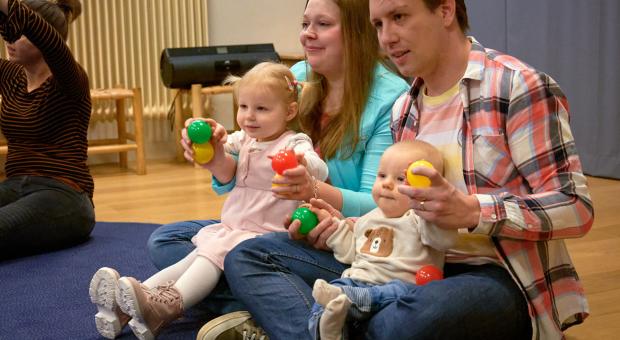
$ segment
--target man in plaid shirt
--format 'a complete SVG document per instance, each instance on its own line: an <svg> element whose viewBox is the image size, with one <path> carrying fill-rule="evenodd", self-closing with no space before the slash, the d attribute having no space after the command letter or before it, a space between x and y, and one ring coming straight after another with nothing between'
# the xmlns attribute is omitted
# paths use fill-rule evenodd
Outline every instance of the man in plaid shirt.
<svg viewBox="0 0 620 340"><path fill-rule="evenodd" d="M412 198L412 207L421 217L445 229L459 229L459 243L447 253L444 279L417 288L376 315L369 323L367 337L374 339L434 338L449 339L564 339L563 330L582 321L588 314L587 301L563 240L570 237L582 237L593 224L593 208L569 124L567 99L553 79L513 57L485 48L474 39L464 34L469 28L464 0L370 0L370 14L382 47L404 76L414 77L412 88L395 103L391 130L395 141L419 139L432 143L443 152L446 164L444 177L431 169L415 168L414 173L431 177L431 188L400 187L401 191Z"/></svg>

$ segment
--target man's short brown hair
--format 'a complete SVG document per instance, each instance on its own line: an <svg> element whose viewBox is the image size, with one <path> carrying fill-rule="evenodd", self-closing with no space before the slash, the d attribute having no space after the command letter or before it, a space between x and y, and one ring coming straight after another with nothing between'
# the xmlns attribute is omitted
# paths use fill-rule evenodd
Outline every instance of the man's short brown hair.
<svg viewBox="0 0 620 340"><path fill-rule="evenodd" d="M465 33L469 30L469 26L466 6L465 4L465 0L455 0L455 6L456 4L455 12L456 16L459 26L463 33ZM441 5L445 0L423 0L427 8L432 11Z"/></svg>

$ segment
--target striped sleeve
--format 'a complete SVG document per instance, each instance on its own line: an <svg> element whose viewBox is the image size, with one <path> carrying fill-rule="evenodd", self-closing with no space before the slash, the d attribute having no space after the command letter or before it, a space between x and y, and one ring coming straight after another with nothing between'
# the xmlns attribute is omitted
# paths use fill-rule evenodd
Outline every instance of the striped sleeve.
<svg viewBox="0 0 620 340"><path fill-rule="evenodd" d="M23 35L27 37L41 52L53 75L57 85L61 87L61 91L69 96L74 97L82 98L90 95L88 78L85 72L74 58L69 48L59 33L41 17L18 0L9 0L9 14L4 25L3 37L8 41L14 41L18 39Z"/></svg>
<svg viewBox="0 0 620 340"><path fill-rule="evenodd" d="M566 98L555 81L545 74L528 69L514 72L506 125L506 134L512 161L531 189L531 193L518 196L507 192L496 195L477 195L481 205L482 212L479 226L473 231L495 236L536 241L584 236L593 224L593 208L587 187L586 179L582 172L573 137L569 124L568 104Z"/></svg>

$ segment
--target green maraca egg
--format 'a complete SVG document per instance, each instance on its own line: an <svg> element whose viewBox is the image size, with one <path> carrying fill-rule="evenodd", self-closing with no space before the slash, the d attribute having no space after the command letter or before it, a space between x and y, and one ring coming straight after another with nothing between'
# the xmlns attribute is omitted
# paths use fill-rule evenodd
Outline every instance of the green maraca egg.
<svg viewBox="0 0 620 340"><path fill-rule="evenodd" d="M187 128L187 132L188 136L193 143L200 144L205 143L209 141L212 135L212 130L210 125L204 121L200 120L194 120Z"/></svg>
<svg viewBox="0 0 620 340"><path fill-rule="evenodd" d="M301 225L299 230L301 234L306 235L319 223L318 218L315 213L312 212L309 208L305 207L299 207L292 213L291 221L296 220L296 219L300 221Z"/></svg>

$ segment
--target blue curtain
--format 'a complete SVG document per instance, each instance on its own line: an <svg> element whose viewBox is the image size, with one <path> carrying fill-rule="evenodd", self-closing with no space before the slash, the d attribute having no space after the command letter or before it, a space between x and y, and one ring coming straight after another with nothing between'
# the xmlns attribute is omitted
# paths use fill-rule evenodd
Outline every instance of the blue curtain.
<svg viewBox="0 0 620 340"><path fill-rule="evenodd" d="M571 119L571 126L585 173L590 175L620 179L620 1L616 0L466 0L471 27L470 34L474 36L486 47L502 51L517 57L554 78L560 85L569 100Z"/></svg>

